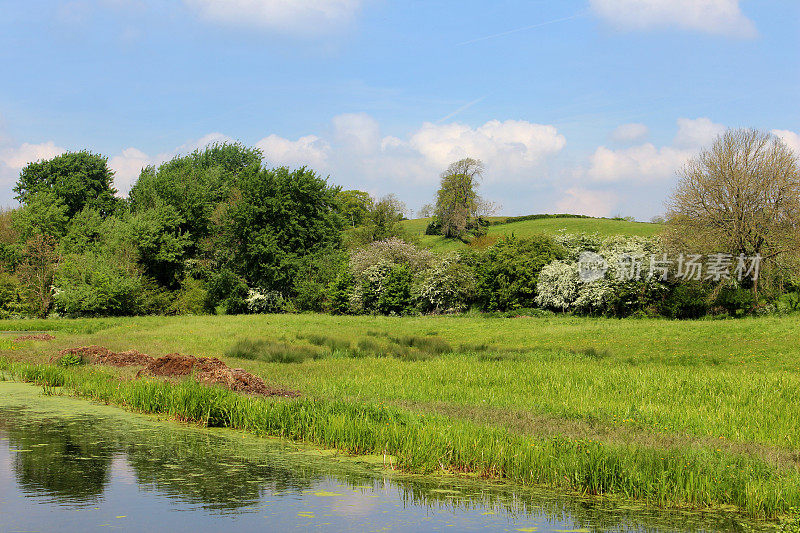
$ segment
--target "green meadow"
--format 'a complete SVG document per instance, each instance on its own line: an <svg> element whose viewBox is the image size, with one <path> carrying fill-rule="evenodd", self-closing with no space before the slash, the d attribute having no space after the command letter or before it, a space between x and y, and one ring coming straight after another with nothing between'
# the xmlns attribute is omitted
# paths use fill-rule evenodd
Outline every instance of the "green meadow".
<svg viewBox="0 0 800 533"><path fill-rule="evenodd" d="M562 233L568 233L577 234L581 233L596 234L603 236L621 235L650 237L656 235L663 227L659 224L615 219L593 218L568 218L545 218L492 225L487 228L487 238L484 238L483 244L488 245L505 236L529 237L542 234L551 235ZM431 218L420 218L403 221L402 226L411 235L418 239L421 245L436 251L449 251L464 248L468 245L456 239L450 239L436 235L424 235ZM487 217L491 221L496 223L508 217Z"/></svg>
<svg viewBox="0 0 800 533"><path fill-rule="evenodd" d="M2 369L16 379L42 383L50 394L61 390L142 411L166 413L176 418L305 441L358 454L389 454L401 469L422 473L448 472L483 476L592 494L605 494L643 500L662 506L731 509L757 517L787 516L800 507L800 475L797 456L800 439L800 328L794 316L692 321L598 319L566 316L501 318L484 316L392 317L303 315L202 316L4 321L0 329L51 331L55 341L13 341L15 333L2 336ZM92 344L119 350L136 349L154 356L175 352L221 358L231 366L247 369L271 384L299 390L300 399L253 398L202 385L133 378L136 368L114 369L89 366L62 368L51 364L58 349Z"/></svg>

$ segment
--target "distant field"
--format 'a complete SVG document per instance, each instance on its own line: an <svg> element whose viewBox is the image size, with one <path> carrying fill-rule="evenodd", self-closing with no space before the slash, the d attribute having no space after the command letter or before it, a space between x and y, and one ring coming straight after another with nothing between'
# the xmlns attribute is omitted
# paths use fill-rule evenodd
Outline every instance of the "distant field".
<svg viewBox="0 0 800 533"><path fill-rule="evenodd" d="M657 234L662 229L660 225L651 223L595 218L551 218L516 222L488 227L489 242L506 235L515 235L521 237L526 237L537 234L578 233L595 233L606 236L619 235L651 236ZM467 246L457 240L447 239L440 236L429 236L423 234L431 218L423 218L404 221L403 225L409 233L419 236L421 245L439 251L455 250ZM498 220L506 217L491 217L492 220Z"/></svg>

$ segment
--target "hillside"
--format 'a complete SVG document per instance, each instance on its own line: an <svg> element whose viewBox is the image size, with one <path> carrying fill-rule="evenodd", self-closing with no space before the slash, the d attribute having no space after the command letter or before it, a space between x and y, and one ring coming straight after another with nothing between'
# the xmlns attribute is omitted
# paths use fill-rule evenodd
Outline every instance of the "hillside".
<svg viewBox="0 0 800 533"><path fill-rule="evenodd" d="M529 220L493 225L488 228L488 237L485 243L490 243L506 235L513 235L524 237L539 234L556 234L560 232L571 233L596 233L602 235L623 235L652 236L659 232L661 226L657 224L642 222L601 218L568 218L548 218ZM458 240L423 234L431 218L423 218L404 221L403 225L408 232L419 237L420 243L424 246L439 251L452 250L467 246ZM507 217L489 217L493 222L501 220Z"/></svg>

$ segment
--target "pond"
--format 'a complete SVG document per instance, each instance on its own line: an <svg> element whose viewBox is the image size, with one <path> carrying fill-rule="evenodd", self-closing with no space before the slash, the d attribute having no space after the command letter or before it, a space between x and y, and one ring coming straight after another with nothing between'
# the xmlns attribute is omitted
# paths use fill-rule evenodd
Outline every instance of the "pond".
<svg viewBox="0 0 800 533"><path fill-rule="evenodd" d="M415 478L384 469L382 458L350 458L298 444L259 438L228 430L197 428L68 397L46 396L40 387L0 381L0 531L87 531L112 528L133 531L394 531L405 532L428 531L728 531L745 530L732 516L657 512L642 507L613 505L607 502L454 477Z"/></svg>

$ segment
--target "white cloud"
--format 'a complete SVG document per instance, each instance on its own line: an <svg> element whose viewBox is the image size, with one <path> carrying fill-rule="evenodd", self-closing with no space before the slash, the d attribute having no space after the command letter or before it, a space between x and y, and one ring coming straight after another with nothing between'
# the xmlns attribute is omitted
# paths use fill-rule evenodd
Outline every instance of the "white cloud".
<svg viewBox="0 0 800 533"><path fill-rule="evenodd" d="M616 182L629 180L650 181L667 178L673 175L685 162L692 155L693 151L676 149L671 147L656 148L651 142L621 150L613 150L603 146L599 147L590 158L590 166L587 173L589 178L598 182Z"/></svg>
<svg viewBox="0 0 800 533"><path fill-rule="evenodd" d="M139 176L143 168L156 162L143 152L135 148L126 148L121 153L110 158L108 162L109 166L115 173L114 185L117 189L119 195L126 195Z"/></svg>
<svg viewBox="0 0 800 533"><path fill-rule="evenodd" d="M604 191L589 190L581 187L574 187L564 191L564 197L556 203L558 211L573 214L580 214L598 217L605 217L610 216L618 201L617 195L612 192Z"/></svg>
<svg viewBox="0 0 800 533"><path fill-rule="evenodd" d="M492 120L477 128L458 123L442 124L425 123L410 139L408 144L439 169L443 169L452 162L465 157L471 157L483 160L487 168L487 181L511 178L523 170L533 168L549 157L561 151L566 144L566 140L554 126L530 123L526 121L508 120L503 122Z"/></svg>
<svg viewBox="0 0 800 533"><path fill-rule="evenodd" d="M328 165L328 158L330 151L330 147L327 142L314 135L302 136L295 142L273 134L257 142L255 146L262 150L264 158L270 166L287 166L291 167L308 166L314 169L325 169Z"/></svg>
<svg viewBox="0 0 800 533"><path fill-rule="evenodd" d="M349 23L360 10L363 0L184 0L185 4L198 12L201 17L210 22L226 25L256 27L280 32L307 35L316 34L338 28Z"/></svg>
<svg viewBox="0 0 800 533"><path fill-rule="evenodd" d="M601 182L640 181L648 182L669 179L701 148L711 143L724 130L724 126L714 123L709 118L688 119L682 118L677 120L678 130L671 146L656 147L652 142L617 150L602 146L598 147L590 158L586 174L592 181Z"/></svg>
<svg viewBox="0 0 800 533"><path fill-rule="evenodd" d="M590 5L596 14L618 28L630 30L643 30L653 28L673 27L700 32L741 37L754 37L757 33L753 22L742 13L738 0L590 0Z"/></svg>
<svg viewBox="0 0 800 533"><path fill-rule="evenodd" d="M646 125L639 123L630 123L621 125L615 129L611 136L613 141L623 143L629 143L641 141L645 139L649 133L649 129Z"/></svg>
<svg viewBox="0 0 800 533"><path fill-rule="evenodd" d="M781 130L775 129L770 132L778 137L790 148L800 157L800 136L798 133L788 130Z"/></svg>
<svg viewBox="0 0 800 533"><path fill-rule="evenodd" d="M65 152L65 149L55 145L53 141L49 141L44 143L38 144L24 143L16 148L8 148L0 152L0 162L10 168L19 170L26 166L28 163L44 159L50 159Z"/></svg>
<svg viewBox="0 0 800 533"><path fill-rule="evenodd" d="M334 130L334 137L337 143L346 145L358 153L368 153L380 150L382 141L381 136L380 127L377 121L372 117L364 113L357 113L355 114L344 114L334 117L332 121Z"/></svg>
<svg viewBox="0 0 800 533"><path fill-rule="evenodd" d="M678 127L678 131L673 141L673 146L684 148L700 148L711 144L720 135L725 131L725 126L714 123L708 118L703 117L697 119L679 118L677 121Z"/></svg>

